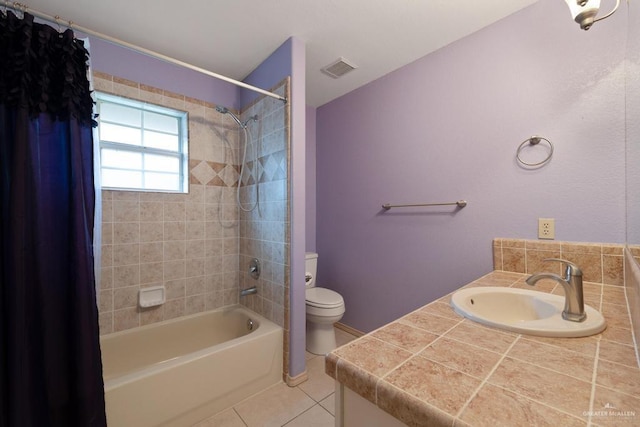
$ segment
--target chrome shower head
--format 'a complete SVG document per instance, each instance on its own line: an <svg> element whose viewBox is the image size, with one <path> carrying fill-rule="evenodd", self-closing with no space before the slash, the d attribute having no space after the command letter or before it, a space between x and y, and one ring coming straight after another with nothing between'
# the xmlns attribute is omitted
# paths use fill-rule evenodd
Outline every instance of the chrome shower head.
<svg viewBox="0 0 640 427"><path fill-rule="evenodd" d="M228 110L228 108L220 106L216 106L216 111L217 111L222 114L229 114L237 124L241 127L246 127L235 114Z"/></svg>
<svg viewBox="0 0 640 427"><path fill-rule="evenodd" d="M237 124L241 127L246 129L249 122L258 120L258 116L254 115L250 117L245 121L243 122L233 113L227 108L222 106L216 106L215 110L222 114L229 114Z"/></svg>

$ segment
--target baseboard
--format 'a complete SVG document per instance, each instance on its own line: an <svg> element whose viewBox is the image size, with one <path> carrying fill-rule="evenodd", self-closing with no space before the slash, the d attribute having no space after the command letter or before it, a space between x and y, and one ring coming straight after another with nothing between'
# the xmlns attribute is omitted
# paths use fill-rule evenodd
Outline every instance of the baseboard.
<svg viewBox="0 0 640 427"><path fill-rule="evenodd" d="M285 381L287 385L291 387L295 387L304 382L308 380L308 375L306 369L305 371L299 374L294 377L290 377L288 373L286 376Z"/></svg>
<svg viewBox="0 0 640 427"><path fill-rule="evenodd" d="M349 326L339 322L333 323L335 328L342 330L356 337L360 337L364 335L365 335L365 333Z"/></svg>

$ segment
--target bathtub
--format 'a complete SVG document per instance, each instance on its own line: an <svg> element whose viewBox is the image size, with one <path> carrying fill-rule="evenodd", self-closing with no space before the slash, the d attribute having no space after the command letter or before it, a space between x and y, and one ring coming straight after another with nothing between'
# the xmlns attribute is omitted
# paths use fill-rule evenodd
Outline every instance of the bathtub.
<svg viewBox="0 0 640 427"><path fill-rule="evenodd" d="M104 386L108 427L190 426L282 380L283 328L240 306L225 308L101 336ZM254 326L249 331L248 322Z"/></svg>

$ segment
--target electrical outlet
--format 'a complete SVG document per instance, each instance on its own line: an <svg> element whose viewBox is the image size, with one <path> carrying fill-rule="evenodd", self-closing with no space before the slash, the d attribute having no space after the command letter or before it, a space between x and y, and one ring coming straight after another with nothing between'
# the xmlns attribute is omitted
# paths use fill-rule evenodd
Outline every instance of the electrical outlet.
<svg viewBox="0 0 640 427"><path fill-rule="evenodd" d="M555 220L552 218L539 218L538 223L538 239L547 239L551 240L555 239Z"/></svg>

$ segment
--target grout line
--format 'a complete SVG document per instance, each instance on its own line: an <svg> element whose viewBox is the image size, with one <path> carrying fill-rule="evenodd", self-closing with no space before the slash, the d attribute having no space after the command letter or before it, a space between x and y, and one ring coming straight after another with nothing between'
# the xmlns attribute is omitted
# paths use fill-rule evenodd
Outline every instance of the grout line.
<svg viewBox="0 0 640 427"><path fill-rule="evenodd" d="M556 407L535 398L529 397L519 392L501 385L490 383L488 383L492 386L500 389L507 392L512 393L528 401L533 402L557 412L559 412L576 419L580 420L584 422L584 419L563 409Z"/></svg>
<svg viewBox="0 0 640 427"><path fill-rule="evenodd" d="M480 384L467 400L455 416L455 419L458 420L462 414L466 409L472 400L479 392L484 386L488 380L502 363L506 356L520 339L518 335L512 344L509 347L495 364L489 373L485 377Z"/></svg>
<svg viewBox="0 0 640 427"><path fill-rule="evenodd" d="M443 335L436 340L427 346L428 347L430 346L441 338L445 338L462 344L468 345L472 347L492 353L497 354L503 354L498 351L479 346L475 344L456 338L448 336L444 337ZM516 339L520 337L521 336L517 334ZM507 334L503 334L503 335L508 336ZM426 348L422 350L421 351L421 352L425 350Z"/></svg>
<svg viewBox="0 0 640 427"><path fill-rule="evenodd" d="M591 426L592 424L593 407L595 398L596 386L597 373L599 361L600 339L597 342L595 358L593 366L592 381L589 406L588 421L588 426Z"/></svg>
<svg viewBox="0 0 640 427"><path fill-rule="evenodd" d="M317 406L319 406L328 413L331 417L335 419L335 415L333 414L319 402L318 401ZM328 397L332 395L327 396Z"/></svg>
<svg viewBox="0 0 640 427"><path fill-rule="evenodd" d="M512 359L531 365L535 366L542 369L548 370L552 372L572 378L579 381L588 383L590 381L570 374L566 372L557 370L556 369L540 365L533 361L528 360L520 358L516 356L510 356ZM563 349L561 350L570 352L579 353L571 350ZM541 343L536 344L546 345L547 344ZM556 349L560 349L560 347L555 347ZM599 345L599 341L597 344ZM597 357L597 352L596 355Z"/></svg>
<svg viewBox="0 0 640 427"><path fill-rule="evenodd" d="M248 427L248 425L236 409L234 405L232 408L231 408L244 425Z"/></svg>
<svg viewBox="0 0 640 427"><path fill-rule="evenodd" d="M281 424L281 427L285 427L291 423L304 414L308 412L316 406L319 406L335 419L334 415L332 414L323 407L319 403L314 401L314 405L313 405L302 412L298 414L284 423L285 424Z"/></svg>
<svg viewBox="0 0 640 427"><path fill-rule="evenodd" d="M631 306L627 292L627 274L630 282L632 278L637 280L639 278L631 271L627 272L625 267L629 264L627 261L627 256L626 252L629 249L626 249L624 255L623 264L624 286L623 286L626 305L628 315L631 327L631 333L636 355L636 359L639 367L640 367L640 350L638 347L638 342L636 341L636 337L635 328L640 327L640 325L634 325L633 318L631 314ZM601 305L601 312L602 310L602 303ZM631 286L635 286L632 283ZM604 288L603 291L604 294Z"/></svg>

